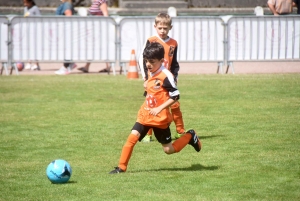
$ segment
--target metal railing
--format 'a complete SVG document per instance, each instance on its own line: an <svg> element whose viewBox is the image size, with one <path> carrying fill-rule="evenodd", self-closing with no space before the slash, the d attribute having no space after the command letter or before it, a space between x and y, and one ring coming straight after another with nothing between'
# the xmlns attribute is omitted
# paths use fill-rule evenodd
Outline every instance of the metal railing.
<svg viewBox="0 0 300 201"><path fill-rule="evenodd" d="M117 39L116 28L116 23L114 19L109 17L63 17L59 16L47 17L43 16L39 17L25 17L16 16L10 20L8 33L11 37L7 50L11 57L7 59L12 63L19 61L23 61L56 62L106 62L111 63L114 72L115 74L115 63L117 59L117 48L116 43Z"/></svg>
<svg viewBox="0 0 300 201"><path fill-rule="evenodd" d="M231 68L234 74L233 62L256 61L300 61L300 16L294 15L287 15L285 16L261 16L257 17L251 16L237 16L229 18L227 25L227 36L228 44L226 48L227 56L226 60L228 65L226 72Z"/></svg>
<svg viewBox="0 0 300 201"><path fill-rule="evenodd" d="M2 64L1 73L2 75L4 69L7 75L8 73L8 67L7 69L9 59L8 50L8 45L9 40L8 38L10 34L8 33L8 29L9 21L7 17L5 16L0 16L0 60Z"/></svg>
<svg viewBox="0 0 300 201"><path fill-rule="evenodd" d="M224 34L223 20L218 17L177 17L172 19L172 24L173 26L168 35L178 41L178 47L177 58L179 62L217 62L221 68L224 61ZM156 31L154 27L154 22L155 16L151 17L126 17L120 21L119 26L120 33L119 42L120 45L119 50L119 58L120 66L125 66L129 61L131 49L135 49L136 55L141 55L146 41L150 36L156 35Z"/></svg>
<svg viewBox="0 0 300 201"><path fill-rule="evenodd" d="M133 48L137 56L141 55L146 41L149 37L156 34L154 23L155 16L141 17L123 17L118 23L113 17L82 17L74 16L70 17L56 16L27 17L15 16L9 19L5 16L0 16L0 60L2 64L1 75L4 68L8 75L8 68L18 70L14 64L18 61L61 62L69 61L76 62L110 62L115 76L115 65L117 61L126 74L126 64L131 58L130 53ZM196 63L207 62L215 62L218 66L217 72L223 73L222 65L227 65L226 74L231 66L233 74L234 72L233 63L247 61L300 61L300 15L287 15L285 16L228 16L227 20L223 17L209 17L205 16L185 17L174 17L172 21L173 27L169 33L170 37L174 38L178 43L177 57L179 62L192 62Z"/></svg>

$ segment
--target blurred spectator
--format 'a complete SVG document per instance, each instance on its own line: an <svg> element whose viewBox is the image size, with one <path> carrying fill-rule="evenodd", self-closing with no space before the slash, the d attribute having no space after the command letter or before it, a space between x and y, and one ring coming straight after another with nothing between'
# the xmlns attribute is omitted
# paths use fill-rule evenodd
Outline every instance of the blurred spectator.
<svg viewBox="0 0 300 201"><path fill-rule="evenodd" d="M40 16L41 14L39 9L36 4L33 0L23 0L24 8L24 17L31 16Z"/></svg>
<svg viewBox="0 0 300 201"><path fill-rule="evenodd" d="M24 17L33 16L40 16L41 14L39 9L36 4L33 0L23 0L24 8ZM32 62L29 60L25 67L25 69L38 70L40 70L39 64L37 61L36 63L32 65Z"/></svg>
<svg viewBox="0 0 300 201"><path fill-rule="evenodd" d="M56 11L56 15L61 15L70 16L74 15L75 12L72 4L72 0L61 0L62 4L59 5ZM60 75L64 75L69 74L75 67L76 69L76 64L74 63L63 63L63 65L59 70L55 71L55 74Z"/></svg>
<svg viewBox="0 0 300 201"><path fill-rule="evenodd" d="M293 0L293 6L296 7L297 7L297 14L300 14L300 0Z"/></svg>
<svg viewBox="0 0 300 201"><path fill-rule="evenodd" d="M56 11L56 15L61 15L70 16L74 15L75 12L72 4L72 0L59 0L62 2L58 7Z"/></svg>
<svg viewBox="0 0 300 201"><path fill-rule="evenodd" d="M103 16L108 17L107 0L91 0L92 2L92 4L89 9L89 14L95 16ZM83 67L78 68L78 70L83 71L81 72L87 73L89 72L89 68L91 63L89 62ZM106 68L102 70L98 71L101 72L110 72L110 67L108 63L106 63Z"/></svg>
<svg viewBox="0 0 300 201"><path fill-rule="evenodd" d="M276 16L280 15L291 14L293 11L293 0L268 0L268 2L267 3L272 13Z"/></svg>

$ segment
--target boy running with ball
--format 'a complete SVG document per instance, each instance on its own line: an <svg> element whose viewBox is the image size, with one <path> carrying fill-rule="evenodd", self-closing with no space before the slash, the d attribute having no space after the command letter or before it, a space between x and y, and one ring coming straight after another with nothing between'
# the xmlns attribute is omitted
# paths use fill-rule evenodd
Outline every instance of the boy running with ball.
<svg viewBox="0 0 300 201"><path fill-rule="evenodd" d="M152 42L144 49L143 56L147 69L148 75L148 79L145 87L147 94L144 102L138 112L137 119L126 142L123 147L118 166L108 174L125 173L135 144L143 139L147 133L149 129L153 129L155 137L157 138L158 142L162 144L163 149L166 154L178 153L188 144L192 145L198 153L201 149L202 145L200 140L194 130L190 130L172 143L171 132L169 126L172 121L172 116L168 108L179 99L180 95L179 91L176 86L173 75L163 66L165 52L163 47L160 43Z"/></svg>

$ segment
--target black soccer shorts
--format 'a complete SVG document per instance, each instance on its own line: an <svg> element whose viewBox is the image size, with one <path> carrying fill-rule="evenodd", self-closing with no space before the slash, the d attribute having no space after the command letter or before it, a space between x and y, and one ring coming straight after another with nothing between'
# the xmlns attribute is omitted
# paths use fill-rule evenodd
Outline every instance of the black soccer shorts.
<svg viewBox="0 0 300 201"><path fill-rule="evenodd" d="M167 144L171 142L172 141L170 128L168 127L165 129L158 128L154 127L148 126L143 125L137 122L136 122L133 127L132 130L137 130L140 134L139 142L140 141L145 137L145 136L148 132L150 128L152 128L155 136L159 143L163 144Z"/></svg>

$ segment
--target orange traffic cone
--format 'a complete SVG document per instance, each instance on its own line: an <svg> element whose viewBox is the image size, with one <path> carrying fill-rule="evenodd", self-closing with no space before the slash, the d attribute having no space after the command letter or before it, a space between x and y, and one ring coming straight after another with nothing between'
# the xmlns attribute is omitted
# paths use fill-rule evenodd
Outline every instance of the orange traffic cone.
<svg viewBox="0 0 300 201"><path fill-rule="evenodd" d="M127 73L127 78L130 79L135 79L139 78L137 66L137 62L135 56L135 52L134 48L131 52L131 58L129 64L129 69Z"/></svg>

